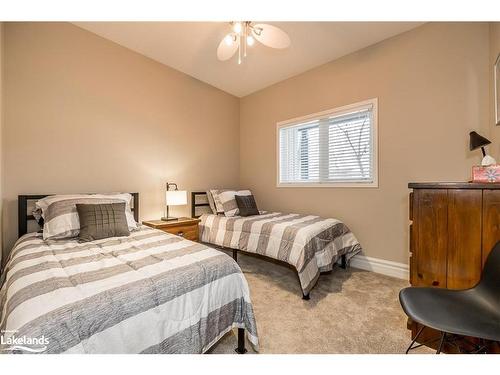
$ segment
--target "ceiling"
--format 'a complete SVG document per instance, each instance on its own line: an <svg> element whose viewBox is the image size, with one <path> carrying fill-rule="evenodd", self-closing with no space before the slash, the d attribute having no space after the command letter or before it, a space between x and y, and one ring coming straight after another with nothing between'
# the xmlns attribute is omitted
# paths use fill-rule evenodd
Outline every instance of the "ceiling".
<svg viewBox="0 0 500 375"><path fill-rule="evenodd" d="M207 83L236 96L241 97L330 61L414 28L422 24L414 22L268 22L283 29L291 37L291 46L284 50L271 49L258 43L251 47L246 58L238 66L236 54L232 59L222 62L217 59L216 50L220 41L230 30L229 24L220 22L77 22L76 25Z"/></svg>

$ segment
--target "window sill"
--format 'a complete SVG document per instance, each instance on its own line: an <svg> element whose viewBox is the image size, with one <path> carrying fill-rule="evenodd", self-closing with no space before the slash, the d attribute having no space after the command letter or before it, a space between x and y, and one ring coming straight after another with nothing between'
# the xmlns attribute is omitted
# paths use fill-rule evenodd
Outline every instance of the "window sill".
<svg viewBox="0 0 500 375"><path fill-rule="evenodd" d="M378 188L378 181L372 182L357 182L335 183L279 183L275 186L278 188Z"/></svg>

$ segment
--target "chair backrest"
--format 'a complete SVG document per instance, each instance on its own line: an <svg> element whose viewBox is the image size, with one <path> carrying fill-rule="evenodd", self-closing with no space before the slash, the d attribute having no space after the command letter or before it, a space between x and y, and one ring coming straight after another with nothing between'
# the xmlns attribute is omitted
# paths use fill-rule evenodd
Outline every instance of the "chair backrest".
<svg viewBox="0 0 500 375"><path fill-rule="evenodd" d="M494 247L491 251L487 259L481 275L481 280L477 287L483 292L486 292L497 303L500 309L500 240Z"/></svg>

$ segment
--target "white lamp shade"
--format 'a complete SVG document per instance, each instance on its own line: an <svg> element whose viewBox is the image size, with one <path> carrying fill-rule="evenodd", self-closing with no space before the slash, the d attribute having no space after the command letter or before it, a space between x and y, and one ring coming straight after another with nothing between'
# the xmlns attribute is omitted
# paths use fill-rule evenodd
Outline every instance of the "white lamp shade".
<svg viewBox="0 0 500 375"><path fill-rule="evenodd" d="M172 190L170 191L166 191L166 205L171 206L186 205L187 203L187 192L185 191L176 190Z"/></svg>

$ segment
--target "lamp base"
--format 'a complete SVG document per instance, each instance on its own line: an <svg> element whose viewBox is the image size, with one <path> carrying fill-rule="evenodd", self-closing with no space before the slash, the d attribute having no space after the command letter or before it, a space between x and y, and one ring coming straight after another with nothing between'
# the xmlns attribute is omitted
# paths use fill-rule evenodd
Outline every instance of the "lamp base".
<svg viewBox="0 0 500 375"><path fill-rule="evenodd" d="M178 218L176 217L162 217L161 220L164 221L171 221L178 220Z"/></svg>
<svg viewBox="0 0 500 375"><path fill-rule="evenodd" d="M496 164L496 160L492 157L489 155L485 155L482 160L481 166L487 166L491 165Z"/></svg>

